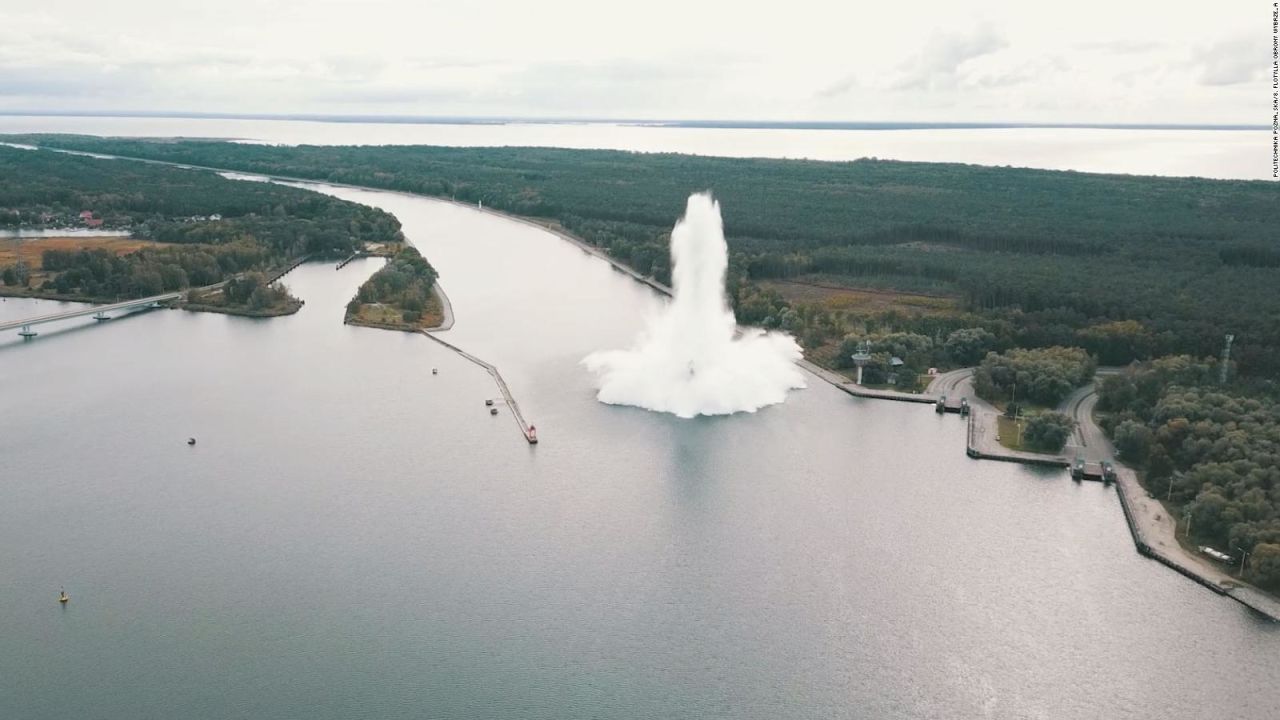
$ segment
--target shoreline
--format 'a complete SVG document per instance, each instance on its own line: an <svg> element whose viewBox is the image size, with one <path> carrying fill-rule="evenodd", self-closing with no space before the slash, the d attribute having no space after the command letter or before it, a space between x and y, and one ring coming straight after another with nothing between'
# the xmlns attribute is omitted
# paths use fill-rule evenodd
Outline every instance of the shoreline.
<svg viewBox="0 0 1280 720"><path fill-rule="evenodd" d="M583 251L603 260L615 269L667 296L674 294L671 288L623 264L604 251L560 227L550 226L530 217L516 215L452 199L405 191L375 188L331 181L283 176L199 166L184 165L220 173L230 173L263 178L269 180L346 188L364 191L385 192L403 196L449 203L517 222L545 231L573 244ZM1212 590L1216 586L1226 595L1276 622L1280 622L1280 602L1264 592L1230 579L1235 586L1228 589L1206 578L1199 577L1193 567L1184 567L1167 558L1142 553L1142 547L1151 547L1138 532L1132 532L1134 525L1130 523L1132 537L1140 555L1152 557ZM937 398L926 400L920 395L879 391L853 392L849 380L804 358L796 362L803 370L851 395L867 398L916 402L931 402ZM1130 509L1126 503L1131 500L1140 502L1139 498L1125 498L1124 483L1117 481L1124 517L1129 521ZM1115 464L1120 475L1132 474L1132 485L1145 492L1138 483L1134 471L1117 460ZM993 452L976 459L1006 460L1023 463L1037 459L1024 459L1013 456L1002 457ZM176 166L180 163L118 156L112 156L135 161ZM433 336L427 330L422 333L466 356L464 352ZM1089 424L1091 431L1101 432L1092 421L1090 404ZM1178 550L1189 559L1193 558L1175 542ZM1246 590L1236 595L1229 590ZM57 152L77 152L43 148ZM488 365L482 361L475 359L480 365ZM1006 454L1015 452L1002 448ZM1199 564L1199 558L1194 558L1195 564ZM1052 458L1048 462L1055 464Z"/></svg>
<svg viewBox="0 0 1280 720"><path fill-rule="evenodd" d="M267 308L260 310L254 310L247 308L240 308L188 302L181 303L177 307L183 310L191 312L205 312L254 318L266 318L286 316L296 314L305 305L305 301L299 299L277 308Z"/></svg>
<svg viewBox="0 0 1280 720"><path fill-rule="evenodd" d="M451 302L437 278L432 284L431 292L440 304L441 319L439 323L428 327L412 326L402 323L385 323L370 321L344 315L343 324L362 327L409 332L442 332L451 329L454 324L454 315ZM388 256L380 255L364 255L356 254L339 262L334 270L340 271L350 262L357 257L380 257L385 260Z"/></svg>
<svg viewBox="0 0 1280 720"><path fill-rule="evenodd" d="M1120 477L1116 484L1122 510L1138 553L1161 563L1218 594L1227 596L1275 622L1280 622L1280 599L1209 566L1174 541L1172 554L1153 548L1147 540L1143 522L1153 519L1150 515L1134 517L1131 507L1138 500L1127 496L1136 493L1147 494L1138 482L1135 470L1119 462L1111 448L1109 453ZM932 404L943 394L934 394L934 385L962 393L964 385L971 383L971 375L959 370L941 374L920 394L864 389L841 375L804 358L795 363L808 373L850 395L869 399ZM972 393L974 407L969 419L966 451L972 458L1060 468L1070 468L1071 460L1064 454L1038 454L1011 450L1002 446L987 447L980 440L975 446L973 428L979 417L986 418L994 428L996 408ZM672 295L671 288L624 265L601 249L560 228L547 226L533 219L484 208L474 207L481 212L486 212L544 230L573 244L585 252L606 261L615 269L668 296ZM1092 403L1077 402L1074 408L1080 433L1084 433L1086 420L1090 430L1103 435L1092 419ZM1088 410L1084 422L1078 416L1078 410ZM978 434L993 443L995 434ZM1167 547L1163 541L1156 541L1160 548ZM1096 402L1096 392L1091 396Z"/></svg>
<svg viewBox="0 0 1280 720"><path fill-rule="evenodd" d="M453 327L455 319L451 303L447 295L444 291L438 279L432 284L432 292L440 302L443 317L441 323L434 327L430 328L424 328L423 331L437 332L441 332L449 330Z"/></svg>

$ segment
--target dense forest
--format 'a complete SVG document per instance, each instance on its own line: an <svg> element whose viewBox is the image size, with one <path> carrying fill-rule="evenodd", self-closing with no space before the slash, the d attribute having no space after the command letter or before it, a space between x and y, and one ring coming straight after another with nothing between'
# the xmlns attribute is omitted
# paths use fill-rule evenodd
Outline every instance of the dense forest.
<svg viewBox="0 0 1280 720"><path fill-rule="evenodd" d="M1225 332L1234 332L1240 372L1258 375L1280 372L1280 264L1275 247L1280 219L1280 186L1263 182L1141 177L891 161L819 162L533 148L364 147L284 147L199 141L159 142L67 136L14 136L15 141L407 191L473 202L512 213L551 219L641 271L668 279L667 234L690 192L711 188L722 203L731 250L730 289L744 321L790 328L810 351L822 349L830 360L847 333L915 332L938 342L958 328L981 326L996 336L996 347L1081 346L1108 366L1175 353L1214 354ZM817 305L805 308L752 285L775 279L937 294L960 299L962 309L949 315L884 312L871 317Z"/></svg>
<svg viewBox="0 0 1280 720"><path fill-rule="evenodd" d="M1246 387L1217 385L1219 364L1211 359L1197 360L1187 356L1171 356L1135 366L1123 374L1105 377L1100 386L1098 408L1104 414L1103 425L1113 436L1122 461L1144 468L1147 490L1171 503L1194 542L1208 544L1238 555L1241 551L1250 553L1246 576L1261 585L1280 590L1280 401L1245 393Z"/></svg>
<svg viewBox="0 0 1280 720"><path fill-rule="evenodd" d="M975 370L973 382L978 395L990 401L1026 402L1052 408L1061 402L1076 388L1091 382L1097 369L1094 359L1081 348L1050 347L1030 349L1014 349L1002 354L988 353Z"/></svg>
<svg viewBox="0 0 1280 720"><path fill-rule="evenodd" d="M346 322L410 328L426 328L438 326L442 319L442 307L432 290L438 275L435 270L416 248L406 245L358 289L356 296L347 305Z"/></svg>
<svg viewBox="0 0 1280 720"><path fill-rule="evenodd" d="M46 250L38 263L14 262L0 269L3 285L65 297L106 300L141 297L189 287L212 285L249 271L269 271L302 256L342 256L368 243L399 240L399 222L383 211L294 188L265 183L230 180L211 172L142 163L107 160L43 151L23 150L0 146L0 225L24 228L62 228L90 223L98 228L128 230L134 238L154 241L122 256L102 249Z"/></svg>

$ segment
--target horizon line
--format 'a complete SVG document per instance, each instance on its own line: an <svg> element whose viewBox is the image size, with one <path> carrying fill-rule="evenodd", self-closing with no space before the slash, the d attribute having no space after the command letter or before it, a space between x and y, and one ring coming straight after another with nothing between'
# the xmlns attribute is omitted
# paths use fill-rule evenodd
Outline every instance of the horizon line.
<svg viewBox="0 0 1280 720"><path fill-rule="evenodd" d="M318 113L277 113L121 110L0 110L0 116L23 117L83 117L295 121L309 122L434 125L439 124L604 124L683 128L846 130L975 129L1119 129L1154 130L1267 130L1269 125L1233 123L1165 123L1143 122L1131 123L1083 122L989 121L953 122L913 121L771 120L615 118L547 116L420 115L385 115Z"/></svg>

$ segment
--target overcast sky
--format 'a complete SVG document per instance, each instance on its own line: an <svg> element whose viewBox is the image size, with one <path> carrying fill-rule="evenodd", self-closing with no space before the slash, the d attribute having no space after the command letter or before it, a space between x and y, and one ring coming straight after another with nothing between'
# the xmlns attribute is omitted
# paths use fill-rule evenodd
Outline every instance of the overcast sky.
<svg viewBox="0 0 1280 720"><path fill-rule="evenodd" d="M1271 2L1256 0L1204 3L1135 0L884 2L793 0L782 2L667 0L615 3L604 0L273 0L170 0L0 0L0 110L93 110L703 119L1236 123L1270 124Z"/></svg>

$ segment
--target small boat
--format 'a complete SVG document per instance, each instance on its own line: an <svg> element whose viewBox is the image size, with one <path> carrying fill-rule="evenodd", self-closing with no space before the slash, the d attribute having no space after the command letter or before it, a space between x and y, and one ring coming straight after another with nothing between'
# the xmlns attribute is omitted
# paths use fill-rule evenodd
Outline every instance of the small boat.
<svg viewBox="0 0 1280 720"><path fill-rule="evenodd" d="M60 590L59 601L60 603L65 604L69 602L69 597L64 590Z"/></svg>
<svg viewBox="0 0 1280 720"><path fill-rule="evenodd" d="M196 440L194 437L190 437L187 442L188 446L192 446L196 444Z"/></svg>
<svg viewBox="0 0 1280 720"><path fill-rule="evenodd" d="M537 444L538 442L536 428L534 425L530 424L527 431L526 436L527 440L529 444Z"/></svg>

